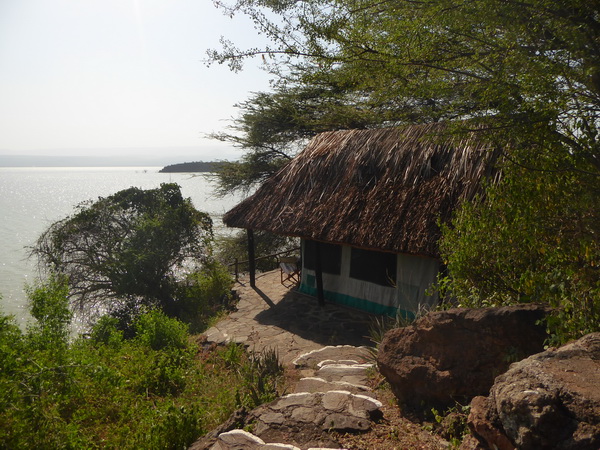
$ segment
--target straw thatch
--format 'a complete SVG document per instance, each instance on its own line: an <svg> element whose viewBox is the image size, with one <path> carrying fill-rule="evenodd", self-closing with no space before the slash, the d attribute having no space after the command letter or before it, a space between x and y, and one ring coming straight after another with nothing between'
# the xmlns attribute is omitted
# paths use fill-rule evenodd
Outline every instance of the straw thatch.
<svg viewBox="0 0 600 450"><path fill-rule="evenodd" d="M454 135L446 133L444 125L433 124L371 130L348 130L322 133L316 136L300 154L280 171L269 179L251 196L226 213L223 219L227 226L269 231L275 233L384 251L431 256L438 256L437 242L440 236L438 220L447 221L460 201L474 197L484 177L491 174L491 162L495 155L477 139L477 133Z"/></svg>

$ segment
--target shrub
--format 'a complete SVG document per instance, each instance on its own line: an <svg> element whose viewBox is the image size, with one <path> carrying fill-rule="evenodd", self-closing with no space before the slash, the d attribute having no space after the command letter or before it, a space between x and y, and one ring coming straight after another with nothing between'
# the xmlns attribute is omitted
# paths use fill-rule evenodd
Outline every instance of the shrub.
<svg viewBox="0 0 600 450"><path fill-rule="evenodd" d="M110 317L100 319L87 338L70 338L63 331L66 321L64 287L59 283L53 283L31 290L38 320L23 334L11 318L0 314L0 448L22 449L29 448L186 448L198 437L223 421L235 409L235 393L245 389L240 373L212 354L206 359L194 358L195 348L188 346L188 337L185 325L159 311L148 311L135 321L135 330L139 333L132 339L124 341L115 319Z"/></svg>
<svg viewBox="0 0 600 450"><path fill-rule="evenodd" d="M231 308L234 297L232 290L233 280L226 267L214 260L205 262L201 269L188 275L180 287L179 296L179 318L189 324L192 332L200 332L205 330L210 318L218 315L220 311L227 310Z"/></svg>
<svg viewBox="0 0 600 450"><path fill-rule="evenodd" d="M444 228L441 249L450 276L446 283L459 305L468 307L495 306L531 302L545 303L555 307L555 312L546 322L551 337L551 344L556 345L600 329L600 211L597 206L600 193L600 178L579 176L559 171L533 171L514 167L507 172L501 184L488 188L485 199L464 205L457 213L452 225Z"/></svg>
<svg viewBox="0 0 600 450"><path fill-rule="evenodd" d="M107 315L100 318L92 328L90 335L91 341L97 344L101 344L113 347L117 347L122 343L124 334L122 330L119 329L119 321L116 317L112 317Z"/></svg>
<svg viewBox="0 0 600 450"><path fill-rule="evenodd" d="M188 336L188 326L177 319L168 317L161 311L155 309L139 316L134 324L136 332L136 339L142 344L149 347L154 350L185 349L189 347Z"/></svg>
<svg viewBox="0 0 600 450"><path fill-rule="evenodd" d="M51 349L66 345L70 332L70 326L72 318L72 313L69 308L69 303L68 296L69 290L66 278L53 274L47 280L36 284L32 286L27 286L26 290L29 300L29 306L31 314L36 321L29 326L29 338L35 339L37 346Z"/></svg>

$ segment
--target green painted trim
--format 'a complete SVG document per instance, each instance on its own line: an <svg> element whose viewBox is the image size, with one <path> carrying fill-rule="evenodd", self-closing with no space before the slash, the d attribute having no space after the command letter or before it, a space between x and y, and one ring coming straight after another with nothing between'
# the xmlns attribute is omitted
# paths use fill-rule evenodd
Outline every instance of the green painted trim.
<svg viewBox="0 0 600 450"><path fill-rule="evenodd" d="M336 292L325 290L324 293L325 299L334 303L347 306L374 314L381 315L387 315L393 317L400 315L405 318L415 318L415 313L395 307L382 305L371 301ZM316 297L317 293L315 276L306 274L306 283L301 283L299 287L300 292Z"/></svg>

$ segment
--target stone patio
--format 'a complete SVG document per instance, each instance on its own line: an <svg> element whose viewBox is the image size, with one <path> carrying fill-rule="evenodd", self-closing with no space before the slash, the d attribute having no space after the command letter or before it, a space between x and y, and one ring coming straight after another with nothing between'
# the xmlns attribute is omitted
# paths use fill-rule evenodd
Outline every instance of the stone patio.
<svg viewBox="0 0 600 450"><path fill-rule="evenodd" d="M250 287L248 278L241 278L234 288L238 292L240 299L236 310L223 319L205 333L208 341L221 344L233 341L245 345L251 350L259 352L268 348L276 349L283 364L289 365L300 355L326 346L349 345L356 346L371 345L369 338L369 329L375 317L367 313L328 303L322 306L318 304L317 299L282 285L280 281L280 270L257 274L255 288Z"/></svg>

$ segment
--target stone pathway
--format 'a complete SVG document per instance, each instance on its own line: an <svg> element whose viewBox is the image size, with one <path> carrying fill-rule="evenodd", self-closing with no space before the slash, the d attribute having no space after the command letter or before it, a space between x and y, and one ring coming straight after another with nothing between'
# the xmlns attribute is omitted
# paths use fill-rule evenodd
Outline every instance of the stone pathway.
<svg viewBox="0 0 600 450"><path fill-rule="evenodd" d="M237 429L221 433L210 450L250 450L285 449L293 450L310 449L338 448L335 441L327 436L329 431L369 431L372 421L380 419L382 415L380 409L382 405L372 394L371 389L367 386L368 376L374 364L367 362L371 355L366 347L342 346L329 346L303 354L294 361L294 365L298 368L312 373L299 381L294 392L253 410L246 419L246 423L251 424L252 433L241 429Z"/></svg>
<svg viewBox="0 0 600 450"><path fill-rule="evenodd" d="M327 431L365 431L370 429L371 421L379 418L381 405L366 384L373 365L368 346L369 327L374 317L364 313L329 304L320 307L317 300L280 285L279 270L257 276L257 289L253 289L244 280L236 287L240 297L238 309L206 332L207 342L224 343L233 341L245 345L251 350L260 351L269 348L276 349L283 364L297 368L303 376L297 384L294 392L252 411L245 422L252 424L252 433L239 429L221 433L211 448L212 450L271 449L297 449L336 447L335 442L327 438Z"/></svg>

